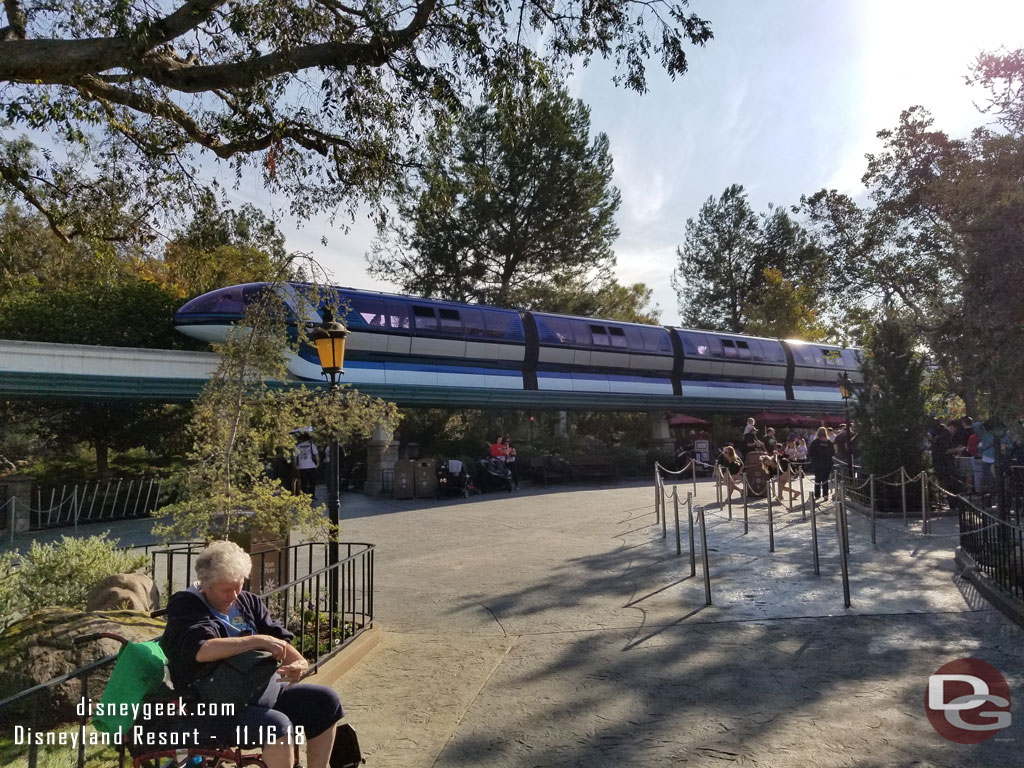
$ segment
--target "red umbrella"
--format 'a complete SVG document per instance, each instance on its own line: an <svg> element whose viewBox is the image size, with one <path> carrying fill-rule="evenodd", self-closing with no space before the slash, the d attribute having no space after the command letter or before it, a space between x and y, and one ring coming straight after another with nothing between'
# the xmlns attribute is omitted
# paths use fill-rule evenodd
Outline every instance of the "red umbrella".
<svg viewBox="0 0 1024 768"><path fill-rule="evenodd" d="M710 427L710 422L694 417L683 414L676 414L669 420L669 427Z"/></svg>

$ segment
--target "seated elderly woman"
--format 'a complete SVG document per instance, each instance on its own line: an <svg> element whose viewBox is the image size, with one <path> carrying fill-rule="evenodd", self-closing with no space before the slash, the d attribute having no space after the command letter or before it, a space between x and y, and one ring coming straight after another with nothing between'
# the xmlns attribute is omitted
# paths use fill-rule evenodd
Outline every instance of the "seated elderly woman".
<svg viewBox="0 0 1024 768"><path fill-rule="evenodd" d="M202 675L209 674L213 662L253 650L270 652L280 663L275 679L243 709L231 717L194 717L201 737L241 747L262 747L266 768L290 768L298 727L303 728L308 768L327 768L334 740L336 722L343 717L342 705L335 691L320 685L298 684L309 664L289 642L294 635L271 617L261 598L241 588L251 569L251 558L241 547L229 541L217 541L206 547L195 562L197 584L172 596L168 604L166 630L161 640L174 690L187 694ZM276 734L275 744L237 743L248 733L251 742L260 734Z"/></svg>

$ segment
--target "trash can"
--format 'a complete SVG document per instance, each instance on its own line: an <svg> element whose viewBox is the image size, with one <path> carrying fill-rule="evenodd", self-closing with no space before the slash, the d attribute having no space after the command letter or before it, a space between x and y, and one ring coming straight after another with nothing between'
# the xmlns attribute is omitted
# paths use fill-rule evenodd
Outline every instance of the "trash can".
<svg viewBox="0 0 1024 768"><path fill-rule="evenodd" d="M432 459L425 459L415 462L414 478L415 482L415 492L416 498L436 498L437 491L436 462Z"/></svg>
<svg viewBox="0 0 1024 768"><path fill-rule="evenodd" d="M397 460L394 465L393 486L394 499L412 499L415 495L415 468L416 464L413 460Z"/></svg>

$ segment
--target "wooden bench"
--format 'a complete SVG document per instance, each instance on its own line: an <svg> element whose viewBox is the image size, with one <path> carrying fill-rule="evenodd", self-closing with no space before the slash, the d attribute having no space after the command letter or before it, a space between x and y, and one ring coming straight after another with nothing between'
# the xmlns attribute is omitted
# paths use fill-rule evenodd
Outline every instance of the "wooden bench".
<svg viewBox="0 0 1024 768"><path fill-rule="evenodd" d="M573 477L577 480L602 479L607 478L618 482L619 476L619 468L617 460L611 456L595 454L591 455L580 456L572 460L571 465Z"/></svg>
<svg viewBox="0 0 1024 768"><path fill-rule="evenodd" d="M571 469L568 461L561 457L550 455L531 463L531 475L534 482L540 482L547 486L551 481L563 482L570 479Z"/></svg>

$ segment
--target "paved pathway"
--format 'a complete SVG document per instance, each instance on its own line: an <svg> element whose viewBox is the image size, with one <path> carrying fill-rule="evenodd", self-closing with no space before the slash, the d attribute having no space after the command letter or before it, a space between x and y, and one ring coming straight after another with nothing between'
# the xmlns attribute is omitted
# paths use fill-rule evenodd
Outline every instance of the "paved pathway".
<svg viewBox="0 0 1024 768"><path fill-rule="evenodd" d="M833 517L820 520L821 576L812 573L809 526L797 511L778 516L775 554L769 554L764 504L751 512L751 532L744 537L739 506L732 522L713 503L708 509L708 544L714 605L705 607L701 559L692 578L684 533L682 558L654 521L652 488L638 484L606 488L570 486L445 501L396 501L346 494L343 503L343 539L376 542L376 612L386 631L382 643L337 683L372 768L487 766L818 766L1007 766L1024 764L1024 632L953 576L954 520L935 521L933 538L905 532L899 521L886 521L873 548L866 519L851 517L852 608L844 609ZM1011 688L1013 725L982 745L962 746L948 742L931 729L923 709L926 678L944 663L966 655L985 659L1004 672ZM141 543L147 532L135 522L111 526L124 543ZM712 503L713 486L701 482L697 499Z"/></svg>
<svg viewBox="0 0 1024 768"><path fill-rule="evenodd" d="M1024 745L1024 633L953 576L954 520L938 520L933 538L905 533L899 521L886 522L873 549L866 520L851 517L852 609L843 608L835 527L829 516L821 524L821 577L812 574L809 525L796 513L780 515L774 554L769 554L764 506L752 512L750 534L714 506L709 511L708 539L714 606L705 607L701 564L691 578L685 535L683 557L654 524L652 489L638 486L523 492L447 502L399 502L353 498L343 508L345 538L377 542L377 613L386 631L382 644L338 683L372 766L645 766L738 764L772 766L1019 766ZM1013 725L982 745L962 746L946 741L931 728L922 709L927 676L944 663L963 656L979 656L1004 671L1013 693ZM710 503L714 487L703 482L697 496Z"/></svg>

